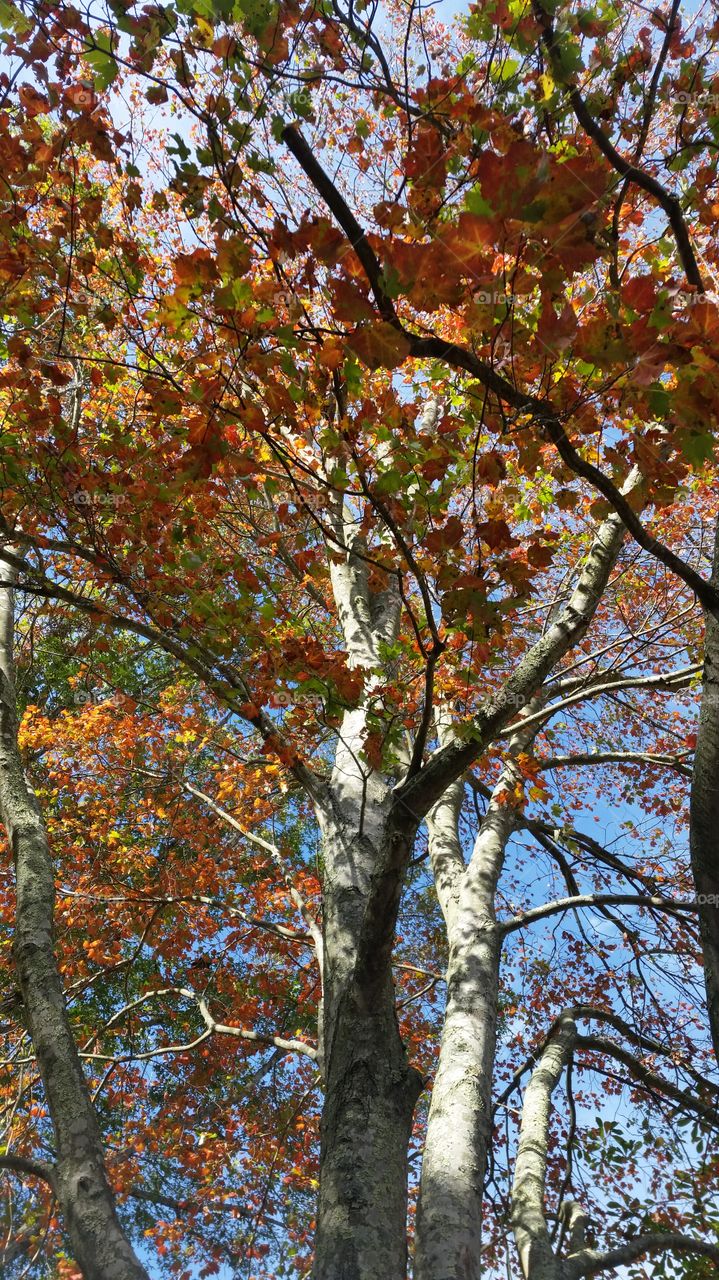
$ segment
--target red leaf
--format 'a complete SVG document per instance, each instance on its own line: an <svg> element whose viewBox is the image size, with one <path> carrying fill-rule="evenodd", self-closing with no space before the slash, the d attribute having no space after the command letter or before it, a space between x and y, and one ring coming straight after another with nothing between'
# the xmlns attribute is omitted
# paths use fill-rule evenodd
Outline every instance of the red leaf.
<svg viewBox="0 0 719 1280"><path fill-rule="evenodd" d="M382 321L374 324L363 325L356 329L349 339L350 346L367 366L374 369L379 368L393 369L402 364L409 354L409 342L406 336L391 323Z"/></svg>

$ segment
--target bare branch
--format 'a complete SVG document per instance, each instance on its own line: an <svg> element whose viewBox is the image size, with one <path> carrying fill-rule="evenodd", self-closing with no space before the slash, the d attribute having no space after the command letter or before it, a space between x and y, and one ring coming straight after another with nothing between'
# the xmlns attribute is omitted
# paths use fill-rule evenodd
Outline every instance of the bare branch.
<svg viewBox="0 0 719 1280"><path fill-rule="evenodd" d="M565 1274L568 1280L577 1280L581 1277L590 1276L628 1264L646 1254L668 1252L693 1254L710 1258L719 1264L719 1245L672 1231L643 1234L604 1252L588 1249L565 1260Z"/></svg>
<svg viewBox="0 0 719 1280"><path fill-rule="evenodd" d="M694 1095L688 1093L654 1072L631 1053L608 1037L596 1035L585 1035L576 1037L576 1047L600 1053L605 1057L610 1056L627 1068L631 1075L649 1090L661 1094L675 1102L683 1109L695 1114L703 1120L712 1128L719 1131L719 1111L717 1107L703 1102Z"/></svg>
<svg viewBox="0 0 719 1280"><path fill-rule="evenodd" d="M633 905L655 910L662 910L681 917L684 912L695 912L699 909L695 903L680 903L656 896L632 894L585 894L569 898L557 900L529 910L500 923L499 928L506 934L548 917L581 907L594 907L616 905Z"/></svg>
<svg viewBox="0 0 719 1280"><path fill-rule="evenodd" d="M55 1191L56 1187L55 1171L52 1165L47 1162L9 1154L0 1155L0 1168L20 1174L38 1178L44 1181Z"/></svg>

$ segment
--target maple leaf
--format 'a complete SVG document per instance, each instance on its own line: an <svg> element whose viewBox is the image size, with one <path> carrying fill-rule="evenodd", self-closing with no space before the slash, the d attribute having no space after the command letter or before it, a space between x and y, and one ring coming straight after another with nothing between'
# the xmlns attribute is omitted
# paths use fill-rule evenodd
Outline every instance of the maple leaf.
<svg viewBox="0 0 719 1280"><path fill-rule="evenodd" d="M503 549L517 545L517 541L513 536L506 521L500 518L493 518L477 524L477 532L492 550Z"/></svg>
<svg viewBox="0 0 719 1280"><path fill-rule="evenodd" d="M330 285L334 315L341 321L355 324L359 321L375 319L375 311L369 300L352 281L345 279L333 279Z"/></svg>
<svg viewBox="0 0 719 1280"><path fill-rule="evenodd" d="M467 212L460 214L457 222L441 232L440 241L456 262L455 273L474 277L485 271L490 260L487 253L488 248L495 242L498 232L497 224L492 220Z"/></svg>
<svg viewBox="0 0 719 1280"><path fill-rule="evenodd" d="M446 522L442 528L433 530L426 535L425 543L430 551L439 552L455 547L460 544L464 534L464 527L462 521L456 516L451 516Z"/></svg>
<svg viewBox="0 0 719 1280"><path fill-rule="evenodd" d="M32 117L49 112L50 108L50 104L49 99L40 93L32 85L23 85L19 88L18 95L21 103L28 115Z"/></svg>
<svg viewBox="0 0 719 1280"><path fill-rule="evenodd" d="M402 331L389 322L379 321L372 324L361 325L348 336L349 345L369 368L374 369L382 368L393 369L402 364L408 356L410 347L409 341Z"/></svg>

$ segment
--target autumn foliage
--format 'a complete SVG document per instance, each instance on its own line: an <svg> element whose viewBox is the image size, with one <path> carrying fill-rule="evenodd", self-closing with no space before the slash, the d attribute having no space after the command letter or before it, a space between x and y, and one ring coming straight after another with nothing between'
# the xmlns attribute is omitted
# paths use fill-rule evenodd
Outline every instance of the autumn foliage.
<svg viewBox="0 0 719 1280"><path fill-rule="evenodd" d="M719 616L719 559L712 562L717 514L719 22L708 6L481 0L443 22L441 8L293 0L65 3L0 0L1 556L5 599L15 577L15 670L20 749L55 867L54 952L123 1230L149 1276L415 1280L566 1280L623 1265L627 1275L709 1280L719 1259L714 938L719 963L719 853L688 842L699 703L704 741L719 742L719 717L702 663ZM13 962L18 854L10 839L2 859L0 1254L6 1275L80 1279L51 1169L62 1147ZM372 1236L373 1119L400 1077L396 1146L385 1235ZM538 1219L527 1210L528 1123L556 1049ZM439 1179L442 1124L480 1158ZM452 1070L478 1090L452 1113Z"/></svg>

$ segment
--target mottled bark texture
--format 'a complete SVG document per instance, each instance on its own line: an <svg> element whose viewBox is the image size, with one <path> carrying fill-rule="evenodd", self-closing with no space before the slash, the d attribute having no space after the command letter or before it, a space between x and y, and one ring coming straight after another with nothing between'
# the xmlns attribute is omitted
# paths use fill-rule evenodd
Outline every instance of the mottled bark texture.
<svg viewBox="0 0 719 1280"><path fill-rule="evenodd" d="M397 1023L390 957L403 873L411 852L417 825L409 814L399 823L393 814L391 785L363 758L368 701L382 664L380 644L395 639L399 620L400 598L394 582L381 591L370 590L363 550L351 512L338 509L330 513L336 542L330 547L333 590L350 664L365 671L366 703L344 715L325 805L317 807L322 832L324 965L323 1052L325 1096L321 1125L321 1165L314 1280L405 1280L407 1264L407 1159L414 1107L423 1082L408 1063Z"/></svg>
<svg viewBox="0 0 719 1280"><path fill-rule="evenodd" d="M521 778L513 763L516 753L527 749L537 729L522 731L520 723L510 742L505 767L495 788L467 867L463 859L458 826L463 790L461 782L454 782L427 815L430 859L448 936L447 1000L438 1067L433 1087L422 1165L415 1254L415 1280L479 1280L481 1273L481 1234L483 1190L491 1136L491 1092L496 1047L501 937L495 917L495 898L506 846L514 825L516 810L507 800ZM561 658L583 637L597 609L626 534L619 518L614 514L602 523L572 592L546 632L523 658L514 677L528 716L542 706L541 685ZM437 723L440 742L447 753L452 751L452 732L444 717ZM635 472L627 487L641 483Z"/></svg>
<svg viewBox="0 0 719 1280"><path fill-rule="evenodd" d="M704 960L704 969L710 1027L715 1056L719 1064L719 622L707 611L706 618L703 688L691 790L690 821L690 844L692 871L698 902L698 915ZM711 582L719 588L719 522L717 528Z"/></svg>
<svg viewBox="0 0 719 1280"><path fill-rule="evenodd" d="M72 1252L86 1280L147 1280L147 1273L137 1259L119 1223L105 1169L99 1129L67 1016L53 945L54 872L43 820L34 794L26 779L19 750L13 663L14 614L12 589L5 587L0 589L0 814L14 854L17 900L13 955L29 1028L52 1119L56 1146L56 1160L51 1174Z"/></svg>
<svg viewBox="0 0 719 1280"><path fill-rule="evenodd" d="M495 916L495 895L507 840L514 824L515 810L506 801L511 769L502 773L476 841L468 867L464 869L456 826L445 828L446 806L441 803L429 817L430 857L446 885L448 869L447 851L454 837L458 855L453 861L457 883L445 897L449 943L446 1008L438 1067L433 1087L422 1167L415 1262L415 1280L472 1280L479 1276L483 1184L491 1133L491 1092L496 1043L501 939Z"/></svg>
<svg viewBox="0 0 719 1280"><path fill-rule="evenodd" d="M552 1093L558 1084L563 1069L571 1057L577 1033L576 1025L570 1013L561 1016L554 1034L546 1047L525 1091L519 1140L512 1191L512 1224L524 1280L560 1280L561 1265L553 1250L546 1222L544 1205Z"/></svg>
<svg viewBox="0 0 719 1280"><path fill-rule="evenodd" d="M602 1250L587 1246L588 1218L581 1205L575 1200L566 1200L559 1206L558 1215L563 1226L566 1245L564 1256L554 1249L548 1228L545 1199L552 1096L576 1048L587 1048L588 1038L578 1036L573 1010L564 1010L554 1025L525 1090L511 1198L512 1226L524 1280L581 1280L585 1277L608 1273L648 1255L662 1253L683 1253L711 1259L715 1267L719 1264L719 1246L709 1241L675 1232L647 1232L624 1240L621 1244Z"/></svg>
<svg viewBox="0 0 719 1280"><path fill-rule="evenodd" d="M324 1280L405 1280L407 1264L407 1159L414 1107L421 1088L421 1079L409 1065L396 1021L394 991L390 979L368 999L359 984L351 980L326 1003L325 1022L331 1021L332 1033L325 1041L326 1078L321 1130L321 1187L316 1243L315 1276Z"/></svg>

